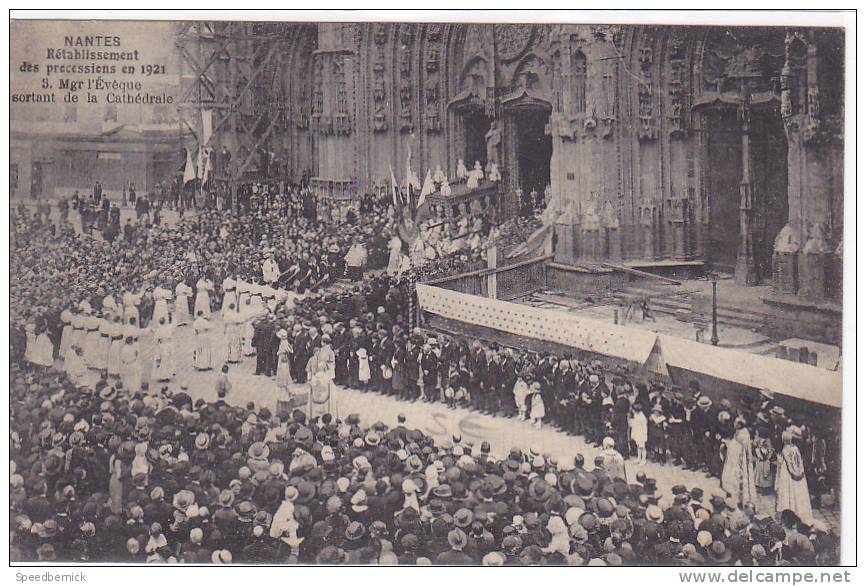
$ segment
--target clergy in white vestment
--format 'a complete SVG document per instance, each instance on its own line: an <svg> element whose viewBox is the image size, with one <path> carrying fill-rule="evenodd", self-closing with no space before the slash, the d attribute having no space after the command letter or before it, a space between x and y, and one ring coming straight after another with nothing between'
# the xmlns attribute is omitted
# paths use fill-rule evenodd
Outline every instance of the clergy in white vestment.
<svg viewBox="0 0 866 586"><path fill-rule="evenodd" d="M332 381L335 377L336 356L331 344L332 339L330 334L324 333L321 337L321 346L316 354L318 363L325 365L325 371Z"/></svg>
<svg viewBox="0 0 866 586"><path fill-rule="evenodd" d="M117 313L119 311L119 307L115 299L114 295L109 293L104 298L102 303L103 311L104 312L107 310L113 313Z"/></svg>
<svg viewBox="0 0 866 586"><path fill-rule="evenodd" d="M224 318L229 310L237 314L238 308L238 295L236 289L236 283L232 278L227 278L223 281L222 286L224 293L221 308L221 314Z"/></svg>
<svg viewBox="0 0 866 586"><path fill-rule="evenodd" d="M205 316L203 312L199 312L193 324L194 335L194 346L193 365L196 370L210 370L213 366L213 358L210 337L211 324Z"/></svg>
<svg viewBox="0 0 866 586"><path fill-rule="evenodd" d="M466 180L468 177L468 172L463 159L461 157L458 161L456 171L456 177L458 182Z"/></svg>
<svg viewBox="0 0 866 586"><path fill-rule="evenodd" d="M83 359L83 350L86 339L86 324L87 316L79 313L77 314L73 314L72 320L73 332L72 330L71 346L78 346L82 353L82 361Z"/></svg>
<svg viewBox="0 0 866 586"><path fill-rule="evenodd" d="M792 510L805 524L811 524L813 518L810 495L805 474L803 459L799 449L793 442L793 433L787 430L782 432L783 447L778 456L775 486L776 496L776 511Z"/></svg>
<svg viewBox="0 0 866 586"><path fill-rule="evenodd" d="M165 318L166 325L170 321L169 312L168 301L171 297L171 292L163 287L156 287L153 293L154 303L154 309L151 321L156 324L160 323L160 318Z"/></svg>
<svg viewBox="0 0 866 586"><path fill-rule="evenodd" d="M251 356L256 353L256 349L252 345L252 341L254 334L254 323L256 319L260 314L261 310L253 306L252 301L252 296L246 297L246 304L242 309L240 314L241 324L240 322L241 338L241 351L244 356Z"/></svg>
<svg viewBox="0 0 866 586"><path fill-rule="evenodd" d="M389 260L387 268L387 274L391 276L399 274L400 268L400 262L402 251L402 241L398 235L394 234L390 240L388 245L389 251Z"/></svg>
<svg viewBox="0 0 866 586"><path fill-rule="evenodd" d="M113 316L112 323L109 329L110 337L110 343L107 362L107 371L109 375L120 376L121 357L121 353L124 346L124 326L122 322L122 317L119 313Z"/></svg>
<svg viewBox="0 0 866 586"><path fill-rule="evenodd" d="M153 358L152 379L159 381L167 381L172 379L175 374L175 361L174 330L173 326L168 323L166 317L161 317L155 326L154 335L156 342Z"/></svg>
<svg viewBox="0 0 866 586"><path fill-rule="evenodd" d="M91 315L86 317L85 325L87 333L86 332L84 347L84 358L88 368L98 369L99 360L98 355L100 343L100 334L99 332L100 318Z"/></svg>
<svg viewBox="0 0 866 586"><path fill-rule="evenodd" d="M757 493L755 471L755 460L750 433L741 419L737 419L735 425L737 429L732 437L723 440L723 455L724 461L721 479L721 487L734 498L740 508L749 503L757 503Z"/></svg>
<svg viewBox="0 0 866 586"><path fill-rule="evenodd" d="M213 284L208 279L200 278L196 284L196 296L194 306L194 313L197 319L201 315L210 318L211 311L210 298L210 292L213 288Z"/></svg>
<svg viewBox="0 0 866 586"><path fill-rule="evenodd" d="M277 399L277 405L278 411L282 409L290 411L293 406L292 400L290 392L294 382L291 373L291 366L293 351L292 345L288 339L288 332L284 329L280 329L275 336L280 340L277 352L277 357L276 382L278 390Z"/></svg>
<svg viewBox="0 0 866 586"><path fill-rule="evenodd" d="M242 357L242 316L230 304L227 310L224 314L224 330L226 345L226 362L231 363L237 363L241 361Z"/></svg>
<svg viewBox="0 0 866 586"><path fill-rule="evenodd" d="M120 377L126 391L131 394L139 392L141 388L141 382L142 372L139 347L132 336L127 336L124 341L124 345L121 351L121 356Z"/></svg>
<svg viewBox="0 0 866 586"><path fill-rule="evenodd" d="M237 307L239 311L243 310L248 304L248 301L250 297L249 284L244 281L240 279L236 279L235 283L237 283L235 287L238 298L238 303Z"/></svg>
<svg viewBox="0 0 866 586"><path fill-rule="evenodd" d="M63 368L66 369L66 364L67 356L72 347L73 329L72 322L73 314L68 310L63 310L60 317L63 324L59 350L59 356L63 363Z"/></svg>
<svg viewBox="0 0 866 586"><path fill-rule="evenodd" d="M141 324L139 306L142 296L127 292L122 295L123 303L123 310L124 320L126 324L133 323L137 326ZM134 318L134 322L129 321Z"/></svg>
<svg viewBox="0 0 866 586"><path fill-rule="evenodd" d="M249 286L250 298L250 307L257 312L261 312L265 309L265 305L263 297L263 285L252 284Z"/></svg>
<svg viewBox="0 0 866 586"><path fill-rule="evenodd" d="M188 325L191 320L189 305L189 300L193 292L191 288L185 282L181 281L177 285L175 289L174 318L174 322L176 326Z"/></svg>
<svg viewBox="0 0 866 586"><path fill-rule="evenodd" d="M603 449L600 455L602 456L604 462L603 467L612 479L618 478L627 479L624 459L620 452L615 449L615 441L610 436L603 438Z"/></svg>
<svg viewBox="0 0 866 586"><path fill-rule="evenodd" d="M66 371L72 382L78 386L86 386L88 377L88 371L83 359L83 353L81 348L73 343L67 354L66 367Z"/></svg>
<svg viewBox="0 0 866 586"><path fill-rule="evenodd" d="M280 270L272 252L268 252L267 258L265 260L262 264L262 270L263 280L267 283L271 285L276 283L280 276Z"/></svg>
<svg viewBox="0 0 866 586"><path fill-rule="evenodd" d="M277 298L277 290L272 287L264 286L263 289L263 299L266 307L270 312L275 313L277 309L278 303Z"/></svg>
<svg viewBox="0 0 866 586"><path fill-rule="evenodd" d="M446 181L447 181L447 177L442 169L441 165L437 164L434 172L432 177L433 181L437 184L441 184Z"/></svg>
<svg viewBox="0 0 866 586"><path fill-rule="evenodd" d="M107 369L107 365L111 341L110 337L111 313L106 313L105 316L98 320L99 334L96 351L94 353L94 358L95 362L91 367L104 371Z"/></svg>
<svg viewBox="0 0 866 586"><path fill-rule="evenodd" d="M474 169L468 174L467 188L471 190L476 189L483 180L484 178L484 172L481 166L480 161L476 161Z"/></svg>
<svg viewBox="0 0 866 586"><path fill-rule="evenodd" d="M328 370L328 364L324 361L317 361L315 365L315 371L312 375L310 381L310 419L320 417L326 413L335 414L335 408L331 382L332 378Z"/></svg>

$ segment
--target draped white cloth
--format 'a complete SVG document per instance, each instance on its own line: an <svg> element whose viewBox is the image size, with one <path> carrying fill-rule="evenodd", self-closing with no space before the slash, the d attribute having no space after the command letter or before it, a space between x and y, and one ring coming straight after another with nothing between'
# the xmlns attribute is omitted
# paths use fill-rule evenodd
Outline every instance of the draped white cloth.
<svg viewBox="0 0 866 586"><path fill-rule="evenodd" d="M813 517L810 496L802 458L799 449L791 443L784 446L778 458L775 488L776 488L776 510L780 512L787 509L791 510L799 516L802 521L808 524L812 522Z"/></svg>
<svg viewBox="0 0 866 586"><path fill-rule="evenodd" d="M748 430L742 429L737 432L735 437L724 441L725 450L724 463L721 479L721 487L732 496L737 502L741 506L747 503L757 503L757 492L755 478L755 462L753 454L752 445Z"/></svg>

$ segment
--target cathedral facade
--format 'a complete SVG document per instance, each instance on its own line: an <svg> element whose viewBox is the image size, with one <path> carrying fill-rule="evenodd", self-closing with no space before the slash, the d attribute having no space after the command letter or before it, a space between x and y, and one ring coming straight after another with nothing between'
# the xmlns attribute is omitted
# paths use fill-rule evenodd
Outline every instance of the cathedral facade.
<svg viewBox="0 0 866 586"><path fill-rule="evenodd" d="M320 192L334 194L389 184L391 169L400 182L408 159L417 173L439 166L452 177L459 159L484 166L494 158L502 174L501 199L506 208L524 193L546 191L559 212L556 255L562 262L704 262L710 267L731 272L741 284L773 283L777 293L822 301L839 296L842 280L831 278L842 264L844 32L832 29L579 25L338 23L301 26L287 63L284 93L291 103L285 132L274 138L293 176L307 175Z"/></svg>

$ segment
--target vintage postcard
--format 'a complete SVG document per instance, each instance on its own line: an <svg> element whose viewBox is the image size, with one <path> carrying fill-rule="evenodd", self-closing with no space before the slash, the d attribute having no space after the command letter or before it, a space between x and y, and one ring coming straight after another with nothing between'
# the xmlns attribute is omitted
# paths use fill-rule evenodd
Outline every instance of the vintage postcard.
<svg viewBox="0 0 866 586"><path fill-rule="evenodd" d="M842 491L843 477L855 469L853 445L845 446L843 378L853 374L853 355L843 371L843 293L844 237L854 226L845 157L854 140L845 125L853 81L851 27L838 15L767 24L757 15L729 25L673 13L670 24L622 12L601 20L492 12L470 19L449 11L370 17L345 13L238 18L203 11L194 17L76 19L27 14L10 20L10 496L9 560L14 564L214 564L735 567L746 570L850 563L855 493Z"/></svg>

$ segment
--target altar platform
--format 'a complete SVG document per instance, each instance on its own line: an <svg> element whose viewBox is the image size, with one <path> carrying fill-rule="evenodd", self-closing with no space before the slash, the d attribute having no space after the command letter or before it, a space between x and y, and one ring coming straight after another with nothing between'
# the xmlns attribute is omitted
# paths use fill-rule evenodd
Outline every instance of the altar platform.
<svg viewBox="0 0 866 586"><path fill-rule="evenodd" d="M451 191L450 195L443 195L439 189L426 197L430 206L440 206L448 218L458 216L465 205L471 206L473 202L477 201L481 207L485 207L485 201L495 205L500 209L500 213L504 212L502 204L506 201L504 186L500 183L496 183L489 181L483 181L474 189L469 189L466 182L457 182L450 184Z"/></svg>

